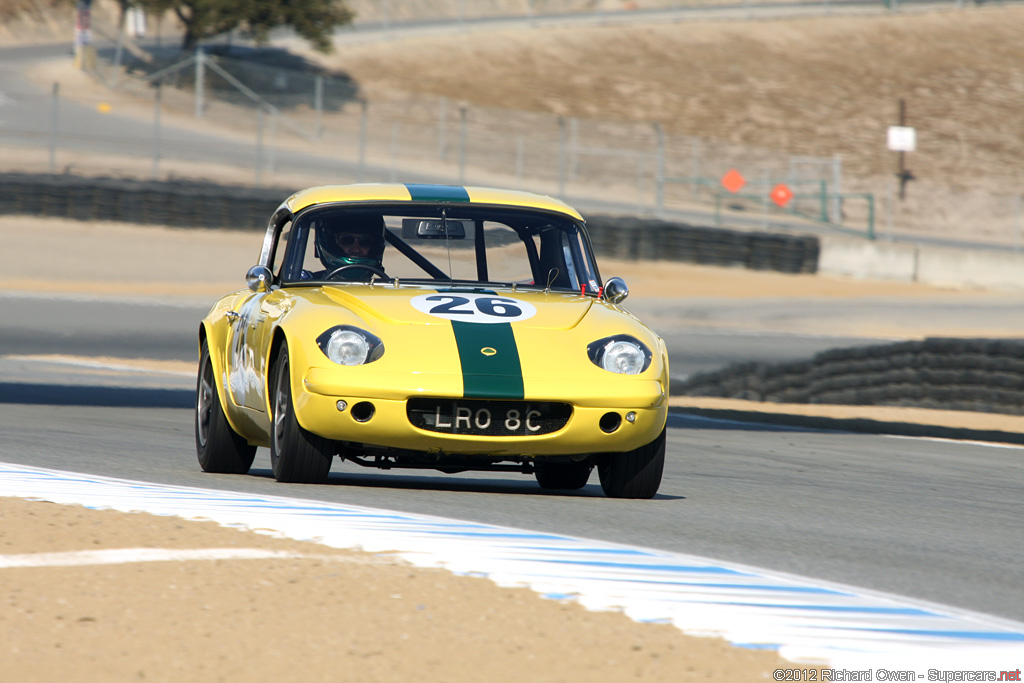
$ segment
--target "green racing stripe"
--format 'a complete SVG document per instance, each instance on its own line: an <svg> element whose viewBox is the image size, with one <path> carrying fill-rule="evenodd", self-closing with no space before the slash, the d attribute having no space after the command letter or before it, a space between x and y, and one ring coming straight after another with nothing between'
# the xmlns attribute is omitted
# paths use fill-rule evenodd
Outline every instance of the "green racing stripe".
<svg viewBox="0 0 1024 683"><path fill-rule="evenodd" d="M449 202L469 202L470 200L467 190L461 186L420 184L405 184L413 201L432 201Z"/></svg>
<svg viewBox="0 0 1024 683"><path fill-rule="evenodd" d="M511 323L476 323L452 321L452 328L454 332L462 368L465 398L524 399L524 387L519 354Z"/></svg>

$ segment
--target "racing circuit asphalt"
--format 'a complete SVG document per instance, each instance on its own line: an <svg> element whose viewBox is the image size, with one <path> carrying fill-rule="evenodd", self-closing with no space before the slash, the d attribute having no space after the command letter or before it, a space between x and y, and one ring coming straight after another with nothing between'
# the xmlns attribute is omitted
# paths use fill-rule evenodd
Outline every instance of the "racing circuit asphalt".
<svg viewBox="0 0 1024 683"><path fill-rule="evenodd" d="M652 502L604 499L595 477L581 492L542 492L531 477L511 474L383 472L336 462L327 486L280 485L272 480L267 452L261 448L250 476L202 474L195 459L191 404L194 382L190 375L121 374L109 377L7 360L0 364L0 461L169 484L291 496L429 514L652 547L752 565L909 596L1019 620L1024 619L1024 594L1019 590L1024 556L1024 453L1019 449L980 444L783 428L674 415L670 421L667 469L661 491ZM7 355L47 353L194 360L194 330L206 308L201 302L170 306L88 299L22 298L13 294L0 297L0 346ZM676 340L702 363L730 356L737 361L772 346L775 354L802 354L809 347L839 345L836 339L781 340L706 331Z"/></svg>

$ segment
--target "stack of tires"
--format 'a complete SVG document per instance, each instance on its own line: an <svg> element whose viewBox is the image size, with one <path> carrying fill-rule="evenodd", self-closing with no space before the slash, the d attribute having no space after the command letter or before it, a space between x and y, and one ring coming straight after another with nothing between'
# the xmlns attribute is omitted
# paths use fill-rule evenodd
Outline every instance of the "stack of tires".
<svg viewBox="0 0 1024 683"><path fill-rule="evenodd" d="M802 403L905 406L1024 415L1024 339L979 339L931 338L919 341L831 350L817 354L811 360L777 364L738 363L715 372L701 374L672 384L672 394L719 397L782 403Z"/></svg>

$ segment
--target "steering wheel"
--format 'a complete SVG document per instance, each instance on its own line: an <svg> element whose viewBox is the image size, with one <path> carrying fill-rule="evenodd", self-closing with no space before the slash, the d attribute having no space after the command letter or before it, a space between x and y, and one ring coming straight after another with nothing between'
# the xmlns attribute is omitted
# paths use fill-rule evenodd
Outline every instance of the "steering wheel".
<svg viewBox="0 0 1024 683"><path fill-rule="evenodd" d="M323 279L330 280L341 273L350 269L361 269L369 271L374 275L378 275L382 279L387 280L391 279L387 275L381 268L367 264L360 264L346 264L331 271L325 275Z"/></svg>

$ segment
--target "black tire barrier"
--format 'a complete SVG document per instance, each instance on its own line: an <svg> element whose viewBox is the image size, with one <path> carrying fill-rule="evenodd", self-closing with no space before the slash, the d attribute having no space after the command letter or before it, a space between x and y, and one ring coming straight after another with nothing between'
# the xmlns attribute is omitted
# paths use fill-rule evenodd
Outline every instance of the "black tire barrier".
<svg viewBox="0 0 1024 683"><path fill-rule="evenodd" d="M632 260L667 260L717 266L743 267L758 270L769 270L787 273L817 273L821 241L815 236L749 232L698 226L630 216L593 215L587 217L587 223L595 251L599 256Z"/></svg>
<svg viewBox="0 0 1024 683"><path fill-rule="evenodd" d="M145 181L118 178L44 174L8 174L0 174L0 214L42 216L88 221L111 221L183 227L264 231L273 212L294 189L237 187L192 181Z"/></svg>
<svg viewBox="0 0 1024 683"><path fill-rule="evenodd" d="M115 221L181 227L263 230L274 210L295 189L242 187L190 181L157 181L68 175L0 173L0 214L58 217L86 221ZM594 215L586 219L596 253L600 256L633 260L662 260L793 273L817 273L820 247L818 237L737 231L628 216Z"/></svg>
<svg viewBox="0 0 1024 683"><path fill-rule="evenodd" d="M1024 339L986 339L930 338L918 341L830 350L816 354L811 360L776 364L742 363L672 382L671 394L678 395L731 398L780 403L904 406L1024 415Z"/></svg>

